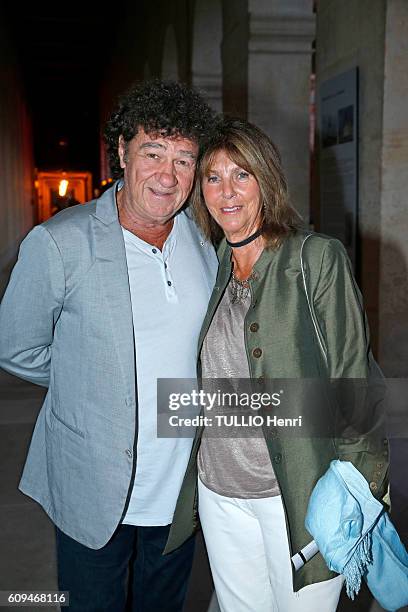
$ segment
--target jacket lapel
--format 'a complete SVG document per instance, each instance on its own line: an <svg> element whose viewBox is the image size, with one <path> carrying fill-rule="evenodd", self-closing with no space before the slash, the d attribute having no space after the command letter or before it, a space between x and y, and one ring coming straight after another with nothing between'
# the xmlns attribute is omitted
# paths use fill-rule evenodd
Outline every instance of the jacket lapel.
<svg viewBox="0 0 408 612"><path fill-rule="evenodd" d="M231 249L229 248L224 251L223 256L221 260L216 281L209 303L206 314L199 337L198 346L198 355L200 355L202 345L216 310L231 276L232 265L231 264Z"/></svg>
<svg viewBox="0 0 408 612"><path fill-rule="evenodd" d="M112 188L105 192L102 197L97 200L95 215L91 218L91 226L100 281L105 300L101 307L106 308L118 359L126 385L126 395L134 398L135 392L135 353L132 310L125 248L122 230L119 222L116 204L116 191L117 183Z"/></svg>

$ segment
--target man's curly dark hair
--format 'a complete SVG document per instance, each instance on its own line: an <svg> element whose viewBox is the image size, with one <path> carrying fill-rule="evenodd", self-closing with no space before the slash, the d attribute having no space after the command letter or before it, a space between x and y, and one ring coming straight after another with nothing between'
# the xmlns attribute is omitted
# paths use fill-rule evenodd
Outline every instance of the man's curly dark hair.
<svg viewBox="0 0 408 612"><path fill-rule="evenodd" d="M127 144L137 133L139 126L147 133L157 133L165 137L175 135L190 139L198 144L201 151L205 144L215 123L215 113L208 105L197 91L183 84L173 81L162 81L158 79L154 79L132 85L124 95L119 98L118 104L107 122L104 134L107 145L110 165L113 179L123 176L123 170L120 166L118 154L118 139L121 134Z"/></svg>

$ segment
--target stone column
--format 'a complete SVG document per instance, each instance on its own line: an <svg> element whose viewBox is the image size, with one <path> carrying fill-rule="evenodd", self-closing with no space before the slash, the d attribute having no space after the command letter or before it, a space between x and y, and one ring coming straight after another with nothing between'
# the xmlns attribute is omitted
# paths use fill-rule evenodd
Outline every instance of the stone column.
<svg viewBox="0 0 408 612"><path fill-rule="evenodd" d="M222 112L222 75L221 54L222 32L222 13L220 0L197 0L194 13L193 36L192 73L192 83L205 97L210 105L218 112Z"/></svg>
<svg viewBox="0 0 408 612"><path fill-rule="evenodd" d="M408 88L408 5L406 0L388 0L386 4L382 153L381 168L382 176L379 305L379 359L386 376L396 378L408 378L408 194L408 119L407 110ZM408 462L407 414L404 431L398 431L400 437L391 440L391 484L392 518L403 542L408 543L408 498L406 482L406 470Z"/></svg>
<svg viewBox="0 0 408 612"><path fill-rule="evenodd" d="M312 43L315 35L315 17L313 13L313 4L311 0L249 0L250 24L248 68L248 118L264 130L278 147L281 153L285 170L289 183L291 202L308 223L309 217L309 108Z"/></svg>
<svg viewBox="0 0 408 612"><path fill-rule="evenodd" d="M167 25L165 34L161 70L161 78L165 80L173 80L177 81L179 79L178 54L177 43L173 25L171 23Z"/></svg>
<svg viewBox="0 0 408 612"><path fill-rule="evenodd" d="M408 377L408 171L408 117L407 110L408 88L408 3L404 0L387 0L385 37L384 91L383 114L382 152L381 168L382 174L379 306L379 359L386 374L391 377Z"/></svg>
<svg viewBox="0 0 408 612"><path fill-rule="evenodd" d="M357 276L363 295L370 325L372 345L376 356L378 356L378 323L379 309L378 302L381 204L381 163L384 71L385 1L380 0L373 3L372 0L326 0L318 3L316 47L316 90L318 94L322 82L357 66L359 71L359 90L358 191L358 257ZM317 113L320 114L319 98L317 94Z"/></svg>

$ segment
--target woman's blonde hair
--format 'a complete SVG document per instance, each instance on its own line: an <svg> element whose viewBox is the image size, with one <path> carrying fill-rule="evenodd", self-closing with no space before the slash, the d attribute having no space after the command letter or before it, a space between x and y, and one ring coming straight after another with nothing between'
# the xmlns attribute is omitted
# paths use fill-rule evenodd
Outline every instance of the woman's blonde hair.
<svg viewBox="0 0 408 612"><path fill-rule="evenodd" d="M202 185L204 178L209 176L215 155L220 151L224 151L234 163L254 176L259 186L263 218L262 225L262 235L266 241L266 246L270 248L277 248L286 236L296 231L302 224L301 217L289 203L288 198L287 182L283 172L280 155L277 149L264 132L251 123L241 119L224 119L219 125L217 130L198 163L195 183L190 201L194 218L206 237L216 243L223 235L221 229L208 212L203 196Z"/></svg>

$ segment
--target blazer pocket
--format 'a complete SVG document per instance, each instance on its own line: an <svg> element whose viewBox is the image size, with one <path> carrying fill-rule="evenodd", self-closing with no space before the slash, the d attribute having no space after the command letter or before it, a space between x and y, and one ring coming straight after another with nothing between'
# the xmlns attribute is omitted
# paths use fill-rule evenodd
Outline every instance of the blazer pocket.
<svg viewBox="0 0 408 612"><path fill-rule="evenodd" d="M52 407L50 412L52 416L59 424L68 429L68 430L84 439L85 438L85 434L79 429L73 425L69 424L58 415L55 412L53 408Z"/></svg>

